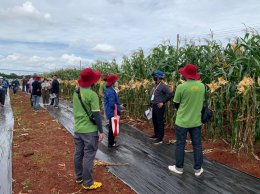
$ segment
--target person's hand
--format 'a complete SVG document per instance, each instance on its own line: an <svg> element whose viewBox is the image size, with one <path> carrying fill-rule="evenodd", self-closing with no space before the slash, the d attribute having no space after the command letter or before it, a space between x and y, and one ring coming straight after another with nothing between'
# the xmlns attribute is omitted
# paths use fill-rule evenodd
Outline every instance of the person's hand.
<svg viewBox="0 0 260 194"><path fill-rule="evenodd" d="M101 142L104 138L104 133L99 133L99 140L97 141Z"/></svg>
<svg viewBox="0 0 260 194"><path fill-rule="evenodd" d="M122 104L121 107L121 109L123 109L127 107L127 104Z"/></svg>
<svg viewBox="0 0 260 194"><path fill-rule="evenodd" d="M161 102L157 104L158 108L162 108L164 104Z"/></svg>

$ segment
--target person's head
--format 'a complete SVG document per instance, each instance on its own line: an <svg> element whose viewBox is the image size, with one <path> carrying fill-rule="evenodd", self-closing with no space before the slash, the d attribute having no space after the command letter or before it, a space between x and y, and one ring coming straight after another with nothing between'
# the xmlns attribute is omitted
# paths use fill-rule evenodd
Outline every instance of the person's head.
<svg viewBox="0 0 260 194"><path fill-rule="evenodd" d="M49 80L45 77L43 81L43 82L47 82Z"/></svg>
<svg viewBox="0 0 260 194"><path fill-rule="evenodd" d="M4 79L3 76L0 76L0 81L2 81Z"/></svg>
<svg viewBox="0 0 260 194"><path fill-rule="evenodd" d="M179 69L179 72L185 80L189 80L187 79L194 80L199 80L201 75L200 74L199 72L198 74L197 66L193 64L189 64L185 65L185 67Z"/></svg>
<svg viewBox="0 0 260 194"><path fill-rule="evenodd" d="M55 73L52 77L53 79L57 79L58 77L57 73L56 75Z"/></svg>
<svg viewBox="0 0 260 194"><path fill-rule="evenodd" d="M79 86L84 88L85 87L89 87L91 86L99 80L101 76L101 72L94 71L90 68L85 68L80 74L80 79L78 80Z"/></svg>
<svg viewBox="0 0 260 194"><path fill-rule="evenodd" d="M34 80L36 76L37 78L37 74L35 72L32 77L33 77Z"/></svg>
<svg viewBox="0 0 260 194"><path fill-rule="evenodd" d="M119 78L119 76L114 74L107 74L106 78L107 78L106 86L108 87L113 86L115 86L117 82L117 81Z"/></svg>
<svg viewBox="0 0 260 194"><path fill-rule="evenodd" d="M40 76L36 76L35 79L35 81L40 81L41 79L41 77Z"/></svg>
<svg viewBox="0 0 260 194"><path fill-rule="evenodd" d="M163 78L164 80L164 76L165 76L163 72L159 70L157 70L152 73L153 78L156 83L160 82Z"/></svg>

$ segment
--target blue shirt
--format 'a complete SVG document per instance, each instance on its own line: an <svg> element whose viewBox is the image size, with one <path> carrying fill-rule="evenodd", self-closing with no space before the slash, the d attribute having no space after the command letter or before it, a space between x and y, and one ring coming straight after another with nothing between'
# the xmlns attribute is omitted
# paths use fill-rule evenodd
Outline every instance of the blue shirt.
<svg viewBox="0 0 260 194"><path fill-rule="evenodd" d="M114 115L115 104L116 106L117 104L117 112L119 116L121 111L121 106L118 95L117 94L115 90L111 87L107 87L105 90L104 95L104 104L105 112L107 119L111 119Z"/></svg>

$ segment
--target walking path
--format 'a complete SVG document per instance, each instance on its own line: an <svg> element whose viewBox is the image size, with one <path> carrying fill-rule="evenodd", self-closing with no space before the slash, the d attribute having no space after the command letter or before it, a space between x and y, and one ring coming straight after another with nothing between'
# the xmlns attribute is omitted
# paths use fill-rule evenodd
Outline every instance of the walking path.
<svg viewBox="0 0 260 194"><path fill-rule="evenodd" d="M122 164L122 166L112 166L108 169L138 193L198 193L236 193L251 194L260 192L260 179L220 164L206 160L204 160L204 174L200 177L195 177L192 167L193 163L193 155L188 153L186 155L185 160L184 175L176 175L171 173L167 168L169 164L173 164L174 160L174 145L168 145L164 144L160 145L153 145L146 135L137 129L131 126L125 124L121 124L120 129L121 129L118 141L121 146L116 149L108 149L106 139L100 144L97 156L98 159L109 162ZM61 102L60 109L48 108L49 113L56 119L73 135L73 115L71 106L64 102ZM104 133L108 133L106 129Z"/></svg>
<svg viewBox="0 0 260 194"><path fill-rule="evenodd" d="M0 193L3 194L8 194L12 193L12 159L11 161L12 153L11 154L12 147L12 142L13 130L14 122L12 108L11 109L9 94L6 98L5 105L0 107Z"/></svg>

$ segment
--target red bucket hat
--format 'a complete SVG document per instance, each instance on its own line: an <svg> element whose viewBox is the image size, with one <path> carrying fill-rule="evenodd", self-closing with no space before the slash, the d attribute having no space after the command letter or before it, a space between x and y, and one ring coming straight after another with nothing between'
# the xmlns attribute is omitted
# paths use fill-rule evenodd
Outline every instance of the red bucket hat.
<svg viewBox="0 0 260 194"><path fill-rule="evenodd" d="M40 81L41 79L41 77L37 76L35 78L36 81Z"/></svg>
<svg viewBox="0 0 260 194"><path fill-rule="evenodd" d="M195 80L199 80L201 75L199 75L201 74L197 72L197 66L193 64L189 64L185 65L185 67L179 69L180 74L182 74L184 78L189 79Z"/></svg>
<svg viewBox="0 0 260 194"><path fill-rule="evenodd" d="M100 79L101 75L101 72L96 72L91 69L91 68L87 68L83 70L80 74L80 79L78 81L80 87L89 87Z"/></svg>
<svg viewBox="0 0 260 194"><path fill-rule="evenodd" d="M111 75L107 74L106 76L107 82L106 81L106 86L108 86L108 87L115 83L119 78L119 76L117 75Z"/></svg>

